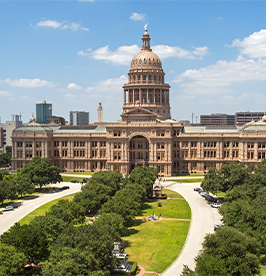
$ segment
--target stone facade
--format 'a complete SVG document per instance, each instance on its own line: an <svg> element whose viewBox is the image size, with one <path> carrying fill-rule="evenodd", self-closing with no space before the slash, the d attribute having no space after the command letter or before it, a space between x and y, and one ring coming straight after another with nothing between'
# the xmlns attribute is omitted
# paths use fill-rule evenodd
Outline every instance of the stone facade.
<svg viewBox="0 0 266 276"><path fill-rule="evenodd" d="M128 84L123 85L124 95L123 112L119 121L103 124L98 124L87 126L61 126L53 124L42 125L35 122L33 117L30 123L13 131L12 139L13 143L12 151L12 171L22 167L35 156L47 157L53 164L59 166L62 171L70 171L87 172L103 170L118 170L124 175L129 174L134 167L147 165L157 168L161 176L171 176L180 173L205 173L212 167L220 169L223 164L230 161L242 162L247 165L251 163L259 163L266 155L266 116L257 122L250 122L242 127L234 126L228 127L188 126L171 119L170 110L170 86L164 82L164 74L159 57L153 53L150 47L150 37L146 30L142 38L143 42L142 50L133 58L129 72Z"/></svg>

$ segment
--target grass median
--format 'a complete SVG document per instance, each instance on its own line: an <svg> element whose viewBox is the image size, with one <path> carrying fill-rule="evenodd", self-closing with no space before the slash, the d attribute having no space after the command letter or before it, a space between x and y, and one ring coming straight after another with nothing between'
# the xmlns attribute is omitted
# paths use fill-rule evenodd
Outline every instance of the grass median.
<svg viewBox="0 0 266 276"><path fill-rule="evenodd" d="M199 183L197 182L201 183L203 180L203 178L196 178L194 179L170 179L165 181L168 181L175 182L179 183L181 180L181 183Z"/></svg>
<svg viewBox="0 0 266 276"><path fill-rule="evenodd" d="M157 200L145 203L142 209L142 217L148 216L154 213L157 215L161 213L163 217L170 220L150 221L145 221L141 219L136 219L134 226L128 229L128 234L123 237L127 245L125 249L129 257L129 261L137 261L139 265L143 266L146 271L154 271L158 273L162 273L177 258L181 251L185 242L189 228L191 216L191 211L189 205L179 194L165 188L162 192L175 199L163 200ZM158 207L158 202L162 202L162 207ZM180 221L175 219L186 219L189 221Z"/></svg>
<svg viewBox="0 0 266 276"><path fill-rule="evenodd" d="M30 213L19 221L20 225L27 224L32 220L33 220L35 216L44 216L46 212L48 212L52 205L56 204L59 200L63 199L67 199L72 200L75 194L68 195L58 199L53 200L37 208Z"/></svg>

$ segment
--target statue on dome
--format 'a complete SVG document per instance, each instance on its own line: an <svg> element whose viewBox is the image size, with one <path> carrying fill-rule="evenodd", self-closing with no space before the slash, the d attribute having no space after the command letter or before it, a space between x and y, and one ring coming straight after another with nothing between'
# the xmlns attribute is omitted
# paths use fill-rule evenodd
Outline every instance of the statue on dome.
<svg viewBox="0 0 266 276"><path fill-rule="evenodd" d="M147 31L147 27L149 22L147 22L144 27L145 31Z"/></svg>

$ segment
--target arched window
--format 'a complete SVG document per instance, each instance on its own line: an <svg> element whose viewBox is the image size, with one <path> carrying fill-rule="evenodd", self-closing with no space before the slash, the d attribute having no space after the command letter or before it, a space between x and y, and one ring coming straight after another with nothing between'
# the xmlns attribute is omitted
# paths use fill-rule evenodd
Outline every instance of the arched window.
<svg viewBox="0 0 266 276"><path fill-rule="evenodd" d="M156 75L154 75L154 81L156 81Z"/></svg>
<svg viewBox="0 0 266 276"><path fill-rule="evenodd" d="M138 80L140 80L140 75L138 75Z"/></svg>
<svg viewBox="0 0 266 276"><path fill-rule="evenodd" d="M149 80L151 80L151 75L149 75Z"/></svg>
<svg viewBox="0 0 266 276"><path fill-rule="evenodd" d="M143 79L145 82L146 79L146 75L143 75Z"/></svg>

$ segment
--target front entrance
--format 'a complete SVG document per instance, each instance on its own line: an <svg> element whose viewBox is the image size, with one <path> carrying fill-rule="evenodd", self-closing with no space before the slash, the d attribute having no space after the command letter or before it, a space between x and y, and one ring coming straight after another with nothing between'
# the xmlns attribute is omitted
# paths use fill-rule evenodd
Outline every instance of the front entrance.
<svg viewBox="0 0 266 276"><path fill-rule="evenodd" d="M129 154L130 168L132 171L135 167L142 166L148 166L149 160L149 144L148 139L143 136L139 135L132 138L129 143Z"/></svg>

